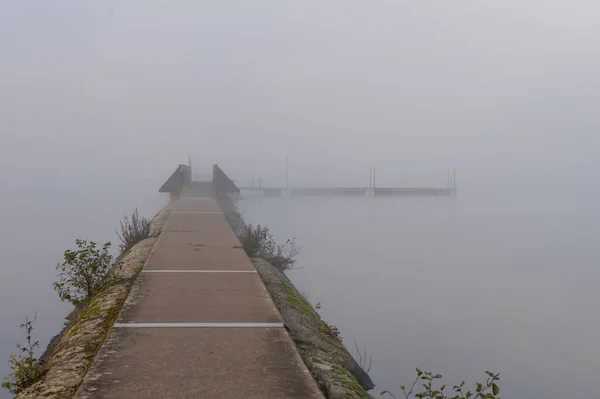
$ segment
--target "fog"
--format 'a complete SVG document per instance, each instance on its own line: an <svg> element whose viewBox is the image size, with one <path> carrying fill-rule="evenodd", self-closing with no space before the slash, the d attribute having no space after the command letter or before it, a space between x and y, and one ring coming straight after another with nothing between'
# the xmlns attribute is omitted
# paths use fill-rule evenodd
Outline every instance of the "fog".
<svg viewBox="0 0 600 399"><path fill-rule="evenodd" d="M493 179L588 181L593 177L593 155L598 145L596 105L598 101L599 29L595 26L600 9L591 2L530 1L510 2L377 2L303 2L295 4L272 2L104 2L85 4L76 1L48 2L3 1L0 27L3 140L1 167L13 173L45 173L79 179L121 175L123 169L136 178L156 178L186 159L187 151L202 164L218 163L239 179L251 172L269 179L274 162L291 157L306 180L364 174L369 166L402 171L441 170L451 166L482 181Z"/></svg>
<svg viewBox="0 0 600 399"><path fill-rule="evenodd" d="M600 7L593 1L528 0L495 2L467 1L331 1L327 2L235 1L64 1L54 2L5 0L0 3L0 251L2 255L0 368L20 336L18 327L26 313L38 312L39 338L44 344L59 328L68 309L52 291L53 267L77 237L112 241L120 217L137 206L150 216L166 201L156 191L177 165L192 157L195 172L204 176L214 162L239 183L260 177L264 185L283 186L285 179L285 159L290 159L290 186L368 185L369 168L376 167L380 186L445 186L446 168L456 168L461 199L467 198L472 220L492 209L512 213L514 223L534 213L537 219L528 233L538 254L548 250L546 244L563 248L551 268L562 269L599 263L593 247L598 231L590 221L596 221L598 153L600 146L598 106L600 102ZM494 232L502 215L479 222L480 232ZM327 219L333 235L345 224L337 212ZM517 255L513 245L494 248L504 260ZM435 242L435 233L424 228L419 238ZM542 243L533 237L549 231L557 234ZM600 323L592 322L581 334L600 331ZM461 241L461 257L477 250ZM580 312L569 306L556 311L564 315ZM251 217L274 218L263 210ZM380 248L374 242L361 242L365 248ZM573 285L592 277L583 273ZM549 262L535 257L520 262ZM364 329L347 332L355 337ZM344 248L342 240L331 248ZM506 284L518 278L508 275Z"/></svg>

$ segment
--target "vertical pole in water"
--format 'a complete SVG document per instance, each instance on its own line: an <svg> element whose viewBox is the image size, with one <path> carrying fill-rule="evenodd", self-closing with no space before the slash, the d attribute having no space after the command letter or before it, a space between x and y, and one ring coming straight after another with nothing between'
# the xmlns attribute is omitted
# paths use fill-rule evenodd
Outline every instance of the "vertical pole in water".
<svg viewBox="0 0 600 399"><path fill-rule="evenodd" d="M451 169L447 168L447 189L450 189L451 188L450 179L450 170Z"/></svg>
<svg viewBox="0 0 600 399"><path fill-rule="evenodd" d="M369 184L368 191L369 195L371 193L372 183L372 168L369 168Z"/></svg>
<svg viewBox="0 0 600 399"><path fill-rule="evenodd" d="M453 188L455 192L456 190L456 168L454 168L453 173Z"/></svg>
<svg viewBox="0 0 600 399"><path fill-rule="evenodd" d="M375 197L376 183L376 170L377 169L373 168L373 194Z"/></svg>

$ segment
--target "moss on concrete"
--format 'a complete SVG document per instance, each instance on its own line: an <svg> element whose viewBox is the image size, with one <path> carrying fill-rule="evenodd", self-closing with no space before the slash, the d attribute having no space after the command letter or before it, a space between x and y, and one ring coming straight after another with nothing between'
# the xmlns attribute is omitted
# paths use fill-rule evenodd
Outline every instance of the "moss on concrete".
<svg viewBox="0 0 600 399"><path fill-rule="evenodd" d="M281 282L277 284L284 290L287 295L287 300L288 304L305 315L315 320L320 320L320 317L316 311L308 301L297 291L291 285L284 282Z"/></svg>
<svg viewBox="0 0 600 399"><path fill-rule="evenodd" d="M336 379L336 383L351 391L355 396L356 398L365 399L369 399L370 395L366 392L353 375L347 370L339 364L335 364L331 366L333 370L333 375Z"/></svg>
<svg viewBox="0 0 600 399"><path fill-rule="evenodd" d="M130 290L142 269L158 238L154 233L153 236L138 243L119 259L121 266L115 269L110 281L105 288L90 300L74 319L66 332L61 335L53 347L46 363L46 371L41 380L36 383L17 396L18 399L30 399L43 397L55 399L68 399L73 397L105 340L108 333L118 316L124 304ZM157 233L161 231L173 206L168 205L159 212L152 222L152 230Z"/></svg>
<svg viewBox="0 0 600 399"><path fill-rule="evenodd" d="M330 325L324 321L310 303L302 296L285 275L263 259L254 257L253 261L268 291L281 314L292 338L296 342L297 348L304 362L326 398L334 399L349 398L359 399L370 398L368 391L357 381L357 376L361 377L367 386L373 386L367 374L360 367L345 348L341 339Z"/></svg>
<svg viewBox="0 0 600 399"><path fill-rule="evenodd" d="M301 356L311 373L323 391L325 397L329 399L336 398L370 399L372 398L368 393L358 382L351 372L346 369L338 362L330 358L318 350L317 348L305 345L299 345L298 349Z"/></svg>

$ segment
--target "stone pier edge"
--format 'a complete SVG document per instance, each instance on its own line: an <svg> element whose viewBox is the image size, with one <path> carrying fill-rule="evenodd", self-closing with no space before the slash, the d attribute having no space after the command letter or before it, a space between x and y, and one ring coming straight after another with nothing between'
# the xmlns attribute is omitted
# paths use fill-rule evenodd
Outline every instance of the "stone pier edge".
<svg viewBox="0 0 600 399"><path fill-rule="evenodd" d="M159 236L171 213L176 201L172 200L159 211L153 219L151 225L151 237L136 244L116 261L121 263L120 269L116 271L118 278L116 283L109 286L93 298L79 313L74 321L49 343L47 359L44 365L45 372L40 380L15 397L15 399L32 399L42 397L52 399L68 399L72 398L83 381L117 318L137 278L158 242Z"/></svg>

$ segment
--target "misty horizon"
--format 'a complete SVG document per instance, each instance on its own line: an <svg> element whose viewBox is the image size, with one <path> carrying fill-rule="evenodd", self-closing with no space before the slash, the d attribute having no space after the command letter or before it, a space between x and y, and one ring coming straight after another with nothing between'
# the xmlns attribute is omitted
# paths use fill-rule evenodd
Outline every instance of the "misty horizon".
<svg viewBox="0 0 600 399"><path fill-rule="evenodd" d="M534 1L497 4L457 2L453 4L352 3L286 4L264 1L249 7L242 1L214 4L100 1L88 6L69 1L59 5L8 1L0 14L0 44L4 57L0 77L3 94L0 99L4 141L0 165L4 173L62 175L72 178L102 177L155 178L168 175L174 164L185 163L189 152L200 169L216 163L238 180L261 176L265 181L276 180L286 158L309 180L366 176L371 166L394 179L394 173L445 173L446 168L457 168L463 180L534 180L555 176L561 183L593 181L594 152L599 146L597 73L600 56L593 51L599 39L594 17L600 10L555 2Z"/></svg>

